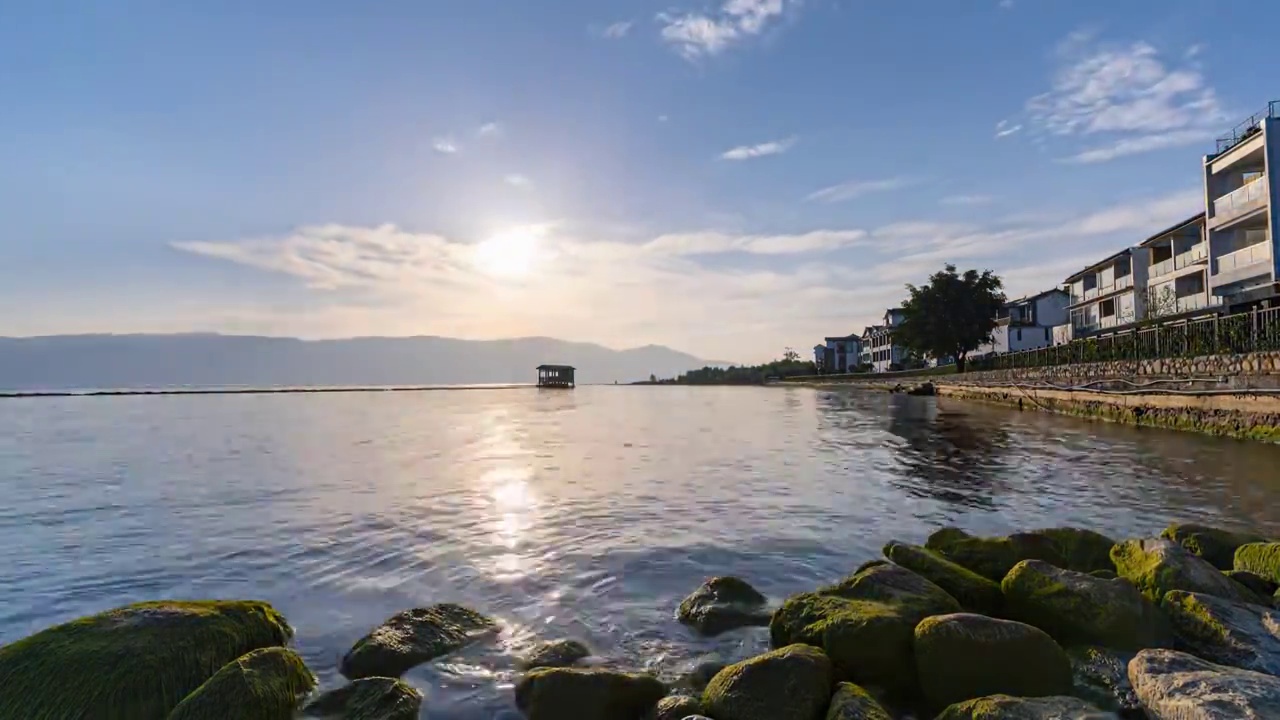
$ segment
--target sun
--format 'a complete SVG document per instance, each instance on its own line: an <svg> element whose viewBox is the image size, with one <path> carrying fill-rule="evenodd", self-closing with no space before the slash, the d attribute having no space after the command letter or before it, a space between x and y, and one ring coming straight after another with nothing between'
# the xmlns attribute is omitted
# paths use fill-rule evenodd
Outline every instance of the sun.
<svg viewBox="0 0 1280 720"><path fill-rule="evenodd" d="M474 247L472 260L476 267L483 272L497 277L512 278L524 277L530 274L536 261L539 242L539 233L532 229L524 228L515 228L495 235L479 243Z"/></svg>

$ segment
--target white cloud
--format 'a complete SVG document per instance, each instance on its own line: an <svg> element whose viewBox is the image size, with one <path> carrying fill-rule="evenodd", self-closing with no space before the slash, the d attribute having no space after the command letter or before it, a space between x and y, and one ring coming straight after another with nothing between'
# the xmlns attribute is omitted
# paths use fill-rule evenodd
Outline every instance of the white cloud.
<svg viewBox="0 0 1280 720"><path fill-rule="evenodd" d="M1015 6L1015 0L1000 0L998 6L1002 9L1007 10L1012 10Z"/></svg>
<svg viewBox="0 0 1280 720"><path fill-rule="evenodd" d="M691 60L720 53L731 45L760 34L781 18L788 9L799 5L799 0L727 0L716 11L709 13L658 14L658 20L663 25L661 35L664 41L671 45L683 56Z"/></svg>
<svg viewBox="0 0 1280 720"><path fill-rule="evenodd" d="M995 196L980 194L959 194L940 198L939 203L943 205L960 206L970 206L990 204L996 200Z"/></svg>
<svg viewBox="0 0 1280 720"><path fill-rule="evenodd" d="M784 153L790 149L796 143L798 138L792 137L763 143L751 146L738 146L727 151L720 155L722 159L737 161Z"/></svg>
<svg viewBox="0 0 1280 720"><path fill-rule="evenodd" d="M503 130L502 125L497 122L489 122L480 126L476 132L477 136L482 137L495 137L501 135Z"/></svg>
<svg viewBox="0 0 1280 720"><path fill-rule="evenodd" d="M657 119L659 123L665 123L669 121L669 119L668 115L662 114L664 115L659 115Z"/></svg>
<svg viewBox="0 0 1280 720"><path fill-rule="evenodd" d="M1191 145L1208 141L1214 137L1214 131L1205 130L1176 130L1164 133L1122 138L1110 144L1084 150L1064 159L1065 163L1088 164L1106 162L1116 158L1167 148Z"/></svg>
<svg viewBox="0 0 1280 720"><path fill-rule="evenodd" d="M504 181L505 183L514 187L525 187L531 184L531 181L524 175L516 173L510 173L504 176Z"/></svg>
<svg viewBox="0 0 1280 720"><path fill-rule="evenodd" d="M1187 60L1192 60L1200 56L1207 47L1201 43L1197 43L1188 47L1184 53L1184 58Z"/></svg>
<svg viewBox="0 0 1280 720"><path fill-rule="evenodd" d="M812 193L805 198L808 201L818 201L830 203L842 202L860 197L867 194L897 190L908 186L913 183L909 178L895 177L885 179L865 181L851 181L827 187Z"/></svg>
<svg viewBox="0 0 1280 720"><path fill-rule="evenodd" d="M830 251L856 244L868 237L864 230L850 230L821 230L795 234L767 235L737 235L713 231L662 235L646 243L643 247L652 252L683 256L738 252L765 255L781 255Z"/></svg>
<svg viewBox="0 0 1280 720"><path fill-rule="evenodd" d="M995 136L997 139L1009 136L1022 130L1023 126L1019 124L1012 123L1008 120L1002 120L997 123L995 130Z"/></svg>
<svg viewBox="0 0 1280 720"><path fill-rule="evenodd" d="M451 138L444 137L433 139L432 147L437 153L444 154L454 154L458 152L459 148Z"/></svg>
<svg viewBox="0 0 1280 720"><path fill-rule="evenodd" d="M621 21L610 24L601 31L601 35L606 38L615 39L626 37L630 32L634 25L634 21Z"/></svg>

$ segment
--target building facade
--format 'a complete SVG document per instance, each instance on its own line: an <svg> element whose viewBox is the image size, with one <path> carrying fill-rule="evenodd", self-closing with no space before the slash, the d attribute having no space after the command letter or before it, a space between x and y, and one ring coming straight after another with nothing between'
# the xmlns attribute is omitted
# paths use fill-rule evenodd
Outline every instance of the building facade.
<svg viewBox="0 0 1280 720"><path fill-rule="evenodd" d="M1146 318L1150 319L1189 316L1215 312L1218 302L1210 292L1209 249L1205 236L1205 213L1200 213L1152 236L1139 245L1146 254L1147 283Z"/></svg>
<svg viewBox="0 0 1280 720"><path fill-rule="evenodd" d="M893 330L900 325L904 318L903 311L899 308L887 309L883 318L883 323L866 329L863 336L863 362L872 366L873 372L885 372L901 369L906 355L905 349L893 343Z"/></svg>
<svg viewBox="0 0 1280 720"><path fill-rule="evenodd" d="M974 353L978 355L998 354L1046 347L1054 344L1054 328L1068 323L1069 294L1061 289L1055 288L1048 291L1010 301L1003 306L996 318L996 326L992 332L992 342L979 347Z"/></svg>
<svg viewBox="0 0 1280 720"><path fill-rule="evenodd" d="M1144 253L1136 248L1127 248L1066 278L1064 285L1069 295L1068 311L1072 337L1077 338L1132 324L1145 318L1148 267Z"/></svg>
<svg viewBox="0 0 1280 720"><path fill-rule="evenodd" d="M825 338L823 348L823 360L822 365L824 373L847 373L856 372L861 361L862 347L861 337L856 334L846 336Z"/></svg>

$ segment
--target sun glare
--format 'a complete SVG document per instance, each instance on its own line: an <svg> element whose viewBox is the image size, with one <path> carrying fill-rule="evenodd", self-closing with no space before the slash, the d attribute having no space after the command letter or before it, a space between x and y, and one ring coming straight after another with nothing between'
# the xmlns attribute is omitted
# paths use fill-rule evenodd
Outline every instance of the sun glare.
<svg viewBox="0 0 1280 720"><path fill-rule="evenodd" d="M539 241L538 233L530 229L521 228L509 230L491 237L477 244L474 249L473 261L478 269L493 276L511 278L527 276L531 271L536 260Z"/></svg>

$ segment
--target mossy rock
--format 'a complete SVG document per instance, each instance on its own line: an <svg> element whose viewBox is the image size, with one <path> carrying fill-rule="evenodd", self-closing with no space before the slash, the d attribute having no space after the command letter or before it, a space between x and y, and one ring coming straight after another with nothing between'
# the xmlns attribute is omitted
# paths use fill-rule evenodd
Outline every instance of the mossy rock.
<svg viewBox="0 0 1280 720"><path fill-rule="evenodd" d="M293 720L300 701L315 688L316 680L300 656L291 650L281 647L270 647L253 651L229 663L183 700L168 716L168 720L225 720L231 710L238 720Z"/></svg>
<svg viewBox="0 0 1280 720"><path fill-rule="evenodd" d="M726 667L727 663L716 661L707 661L698 664L695 668L683 676L677 684L682 687L693 690L700 694L713 677Z"/></svg>
<svg viewBox="0 0 1280 720"><path fill-rule="evenodd" d="M584 644L578 641L569 639L547 642L539 645L520 662L525 670L543 667L568 667L591 655L590 649Z"/></svg>
<svg viewBox="0 0 1280 720"><path fill-rule="evenodd" d="M893 562L914 572L934 583L955 598L964 610L991 615L1000 615L1003 599L1000 585L923 547L896 542L891 542L883 548L884 555Z"/></svg>
<svg viewBox="0 0 1280 720"><path fill-rule="evenodd" d="M135 604L59 625L0 648L0 718L22 718L28 720L59 720L63 718L93 718L97 720L162 720L187 696L226 665L250 651L285 644L293 633L284 618L268 603L252 601L162 601Z"/></svg>
<svg viewBox="0 0 1280 720"><path fill-rule="evenodd" d="M687 717L699 715L702 710L701 699L686 695L672 695L661 699L651 713L645 716L646 720L683 720Z"/></svg>
<svg viewBox="0 0 1280 720"><path fill-rule="evenodd" d="M741 627L769 625L770 614L766 609L767 598L745 581L735 577L716 577L707 581L680 603L676 615L678 621L693 628L702 635L713 636Z"/></svg>
<svg viewBox="0 0 1280 720"><path fill-rule="evenodd" d="M920 685L924 698L930 707L941 708L976 697L999 694L1027 697L1066 695L1072 691L1072 672L1069 659L1060 646L1044 631L1027 624L972 614L960 613L926 618L916 627L914 647Z"/></svg>
<svg viewBox="0 0 1280 720"><path fill-rule="evenodd" d="M306 706L303 716L319 718L323 720L416 720L419 716L423 699L422 692L396 678L372 677L353 681L347 685L323 694Z"/></svg>
<svg viewBox="0 0 1280 720"><path fill-rule="evenodd" d="M831 699L825 720L893 720L892 715L868 692L863 688L855 684L846 682L838 685L834 694Z"/></svg>
<svg viewBox="0 0 1280 720"><path fill-rule="evenodd" d="M1103 710L1114 712L1121 717L1136 720L1146 720L1146 716L1127 676L1127 666L1134 653L1093 646L1075 646L1066 650L1072 666L1074 687L1071 695L1085 700Z"/></svg>
<svg viewBox="0 0 1280 720"><path fill-rule="evenodd" d="M1254 594L1222 573L1207 561L1183 548L1180 544L1162 538L1158 539L1130 540L1116 545L1112 551L1112 558L1121 577L1130 581L1153 602L1159 602L1168 591L1177 590L1202 593L1247 602L1259 600Z"/></svg>
<svg viewBox="0 0 1280 720"><path fill-rule="evenodd" d="M770 627L771 644L776 648L801 642L822 648L835 665L837 677L884 690L896 697L911 695L916 687L912 648L915 626L927 616L961 611L960 605L952 596L924 578L902 567L884 562L870 566L836 585L789 598L774 614Z"/></svg>
<svg viewBox="0 0 1280 720"><path fill-rule="evenodd" d="M1220 570L1233 570L1234 554L1241 545L1266 541L1263 537L1248 533L1238 533L1195 523L1175 524L1170 525L1161 533L1161 537L1177 542L1192 553L1200 556Z"/></svg>
<svg viewBox="0 0 1280 720"><path fill-rule="evenodd" d="M809 645L797 644L775 650L726 667L712 680L703 693L702 702L706 714L719 720L820 720L830 701L833 682L833 670L831 662L821 650Z"/></svg>
<svg viewBox="0 0 1280 720"><path fill-rule="evenodd" d="M1280 543L1251 543L1240 546L1236 551L1234 557L1234 565L1232 569L1251 572L1273 582L1280 583Z"/></svg>
<svg viewBox="0 0 1280 720"><path fill-rule="evenodd" d="M1035 559L1047 562L1061 568L1087 573L1092 571L1113 569L1109 552L1114 543L1112 539L1093 531L1073 528L1052 528L1012 534L1005 537L976 537L956 528L945 528L932 534L926 542L926 547L994 582L1000 582L1012 567L1022 560Z"/></svg>
<svg viewBox="0 0 1280 720"><path fill-rule="evenodd" d="M496 632L497 626L490 618L462 606L451 604L441 604L425 608L416 608L397 614L359 640L343 658L341 664L341 673L351 679L370 677L398 677L415 666L453 652L486 635Z"/></svg>
<svg viewBox="0 0 1280 720"><path fill-rule="evenodd" d="M1113 720L1115 715L1105 712L1078 698L1065 696L1029 698L1004 695L995 695L969 700L949 706L935 720Z"/></svg>
<svg viewBox="0 0 1280 720"><path fill-rule="evenodd" d="M1239 602L1202 594L1173 591L1165 595L1162 605L1177 631L1182 647L1211 662L1280 676L1280 612L1256 604Z"/></svg>
<svg viewBox="0 0 1280 720"><path fill-rule="evenodd" d="M1097 570L1087 573L1089 576L1102 579L1115 579L1120 576L1113 570Z"/></svg>
<svg viewBox="0 0 1280 720"><path fill-rule="evenodd" d="M1280 589L1280 585L1249 571L1239 570L1223 571L1232 580L1242 585L1261 598L1271 598Z"/></svg>
<svg viewBox="0 0 1280 720"><path fill-rule="evenodd" d="M1022 561L1011 570L1002 583L1008 617L1036 626L1064 645L1095 645L1135 651L1146 647L1171 647L1172 630L1159 608L1127 581L1122 579L1108 580L1058 568L1042 561Z"/></svg>
<svg viewBox="0 0 1280 720"><path fill-rule="evenodd" d="M652 710L667 693L667 687L652 675L625 673L601 669L555 668L540 668L527 673L515 687L516 705L528 720L562 720L569 717L578 720L617 720L621 718L639 718Z"/></svg>

